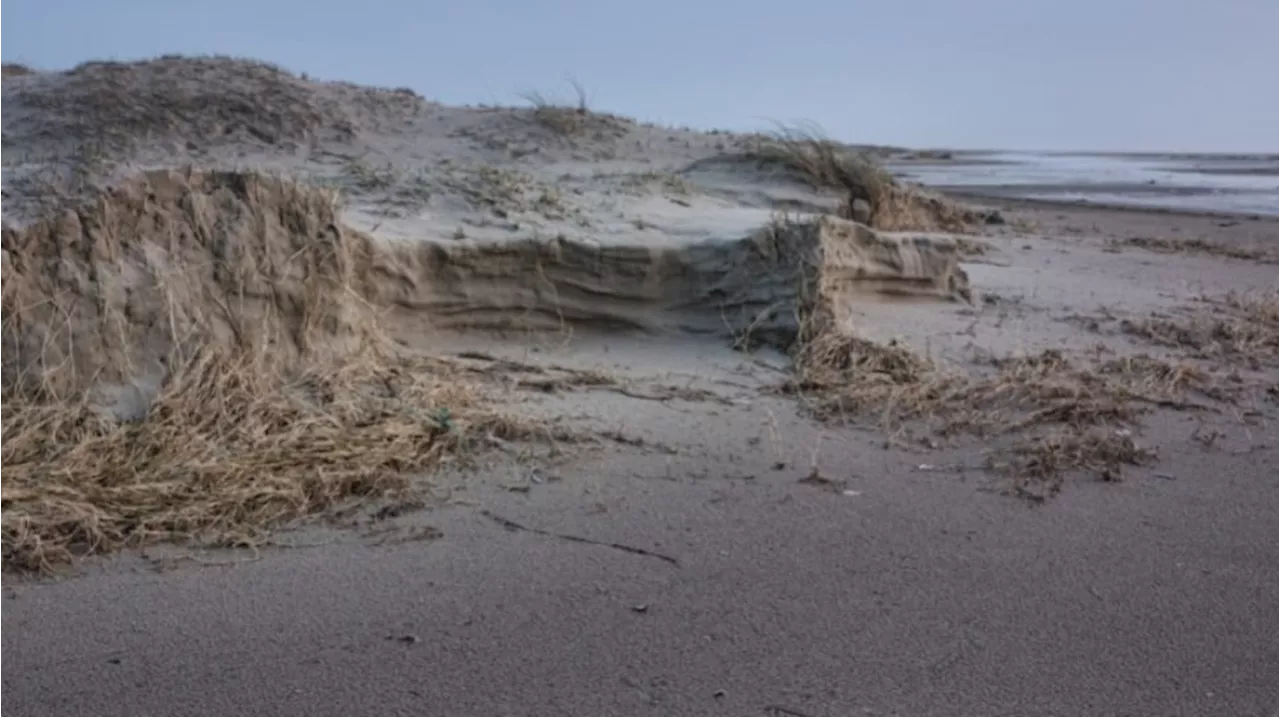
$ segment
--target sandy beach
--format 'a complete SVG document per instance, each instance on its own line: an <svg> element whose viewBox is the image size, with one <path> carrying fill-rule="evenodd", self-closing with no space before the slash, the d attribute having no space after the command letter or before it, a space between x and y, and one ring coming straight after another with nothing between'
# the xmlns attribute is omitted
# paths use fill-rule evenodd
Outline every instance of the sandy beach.
<svg viewBox="0 0 1280 717"><path fill-rule="evenodd" d="M1276 715L1277 669L1277 218L1074 205L968 193L945 199L901 187L872 193L867 215L830 218L854 202L763 163L761 137L651 126L575 108L467 108L438 105L410 93L304 80L246 61L171 59L4 76L5 283L6 343L3 696L18 715L642 715ZM219 363L185 389L205 403L182 408L176 356L247 345L297 360L307 397L236 404ZM342 354L374 320L404 362L374 369L375 407L362 394L317 413L307 406L347 389L327 364L307 364L317 335ZM14 418L14 405L50 411L47 396L14 379L12 356L93 398L74 424ZM181 411L263 422L243 455L228 451L211 428L164 434ZM377 458L376 470L357 472L342 456ZM265 445L272 430L288 436L288 452ZM38 433L79 447L68 451L28 438ZM243 97L272 97L250 114ZM65 363L35 361L63 347Z"/></svg>

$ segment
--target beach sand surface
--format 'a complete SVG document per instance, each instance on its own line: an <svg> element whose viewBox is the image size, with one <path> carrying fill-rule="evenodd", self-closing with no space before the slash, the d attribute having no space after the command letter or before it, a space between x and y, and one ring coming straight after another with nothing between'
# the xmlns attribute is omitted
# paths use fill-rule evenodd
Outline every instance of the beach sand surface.
<svg viewBox="0 0 1280 717"><path fill-rule="evenodd" d="M989 465L1001 440L886 429L879 420L819 421L805 408L810 397L778 390L793 374L789 357L768 346L738 351L717 327L644 319L663 297L618 306L584 300L555 322L532 318L519 274L492 275L505 300L464 282L431 300L461 307L453 320L424 314L406 300L382 318L403 348L522 370L610 376L611 381L542 392L512 388L506 409L602 440L556 448L510 444L420 477L432 498L413 512L368 510L356 529L302 520L250 549L226 550L161 544L85 559L51 577L6 573L2 592L4 699L18 715L771 715L775 717L979 715L1276 715L1277 703L1277 431L1275 355L1207 354L1125 329L1157 319L1196 321L1232 295L1276 296L1277 220L989 200L1006 222L963 237L932 230L884 236L976 244L961 257L972 300L868 293L849 305L849 322L868 340L902 344L947 370L981 376L992 360L1054 352L1079 363L1147 355L1211 375L1238 393L1232 402L1196 396L1198 407L1152 404L1123 434L1155 452L1151 460L1100 480L1096 471L1069 471L1044 492L1014 490L1008 475ZM171 167L272 170L341 188L347 198L340 220L386 246L430 244L458 256L524 240L599 247L602 256L673 252L748 238L778 215L824 208L832 199L724 159L749 139L600 119L584 134L559 138L522 110L443 107L412 97L294 79L278 94L316 125L311 138L186 135L194 121L94 165L90 180L106 185L147 170ZM88 87L125 86L154 71L188 94L215 81L237 90L279 80L262 69L175 60L159 68L111 67L5 78L5 131L21 149L5 149L6 222L41 217L36 181L67 161L67 139Z"/></svg>

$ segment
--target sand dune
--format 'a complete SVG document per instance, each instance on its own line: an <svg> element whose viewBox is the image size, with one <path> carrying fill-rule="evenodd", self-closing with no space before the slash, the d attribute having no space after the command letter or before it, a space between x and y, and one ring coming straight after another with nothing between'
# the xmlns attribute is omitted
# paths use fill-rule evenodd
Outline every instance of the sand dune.
<svg viewBox="0 0 1280 717"><path fill-rule="evenodd" d="M788 344L816 302L847 315L846 305L872 293L968 298L968 279L959 266L957 244L943 239L882 235L863 226L830 217L772 223L746 236L703 241L683 246L601 245L563 238L465 244L426 237L417 242L380 240L342 224L336 193L253 173L150 171L75 209L19 229L5 228L5 370L40 383L73 376L128 382L159 374L175 352L191 354L206 344L295 358L309 351L331 352L355 341L386 307L416 313L440 328L552 329L575 325L778 337ZM380 327L395 334L394 321Z"/></svg>
<svg viewBox="0 0 1280 717"><path fill-rule="evenodd" d="M943 434L954 434L961 408L977 401L989 415L964 425L1032 427L1039 446L1067 445L1044 431L1130 425L1141 412L1130 404L1197 390L1221 397L1228 393L1161 363L1129 363L1124 380L1096 381L1100 353L1068 360L1059 347L1079 337L1053 323L1027 322L1016 332L977 333L990 305L1006 312L999 289L1055 293L1055 312L1110 291L1134 304L1163 305L1155 292L1081 278L1083 270L1041 276L1040 264L996 271L1019 260L991 243L956 233L1003 232L1003 217L895 181L866 157L803 129L771 136L658 127L582 107L537 100L525 108L445 107L411 93L312 80L256 61L168 57L133 63L89 63L66 72L11 73L4 79L4 361L6 394L47 410L69 396L88 395L114 419L141 420L193 363L257 372L267 390L293 395L295 379L368 353L439 357L433 332L465 332L489 342L492 332L643 334L747 348L769 345L800 361L786 390L823 394L803 397L807 411L830 422L855 421L850 405L886 424L908 398L920 431L940 430L925 419L949 415ZM1203 340L1200 357L1271 355L1265 298L1219 300L1219 313L1196 323L1196 336L1235 336L1230 347ZM1146 452L1079 453L1047 475L1082 469L1111 475ZM53 520L61 541L76 532ZM985 364L971 357L982 350L996 356ZM1029 235L1028 223L1003 236ZM1129 350L1108 338L1106 351ZM1270 256L1239 250L1223 256Z"/></svg>
<svg viewBox="0 0 1280 717"><path fill-rule="evenodd" d="M403 90L383 90L306 79L262 63L226 58L167 58L134 63L92 62L67 72L14 75L5 80L6 260L6 366L36 381L35 359L59 372L108 381L161 374L168 354L205 343L295 355L304 347L339 346L370 324L375 309L391 307L439 327L552 329L572 325L725 333L794 334L802 296L838 304L875 292L949 297L968 293L954 241L883 233L828 217L778 215L776 210L835 208L842 198L803 186L803 177L761 171L731 160L752 138L643 126L627 119L551 106L524 110L444 108Z"/></svg>

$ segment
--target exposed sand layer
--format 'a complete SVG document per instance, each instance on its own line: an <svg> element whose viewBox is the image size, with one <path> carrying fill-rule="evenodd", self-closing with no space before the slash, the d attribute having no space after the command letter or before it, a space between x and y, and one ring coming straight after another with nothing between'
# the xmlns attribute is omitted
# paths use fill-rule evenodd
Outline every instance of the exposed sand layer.
<svg viewBox="0 0 1280 717"><path fill-rule="evenodd" d="M881 235L863 226L826 216L804 221L779 221L745 236L681 246L599 245L564 238L464 245L426 238L418 242L381 241L341 224L334 193L254 174L156 171L117 186L93 202L21 229L5 229L5 368L11 374L46 383L86 377L94 381L133 381L163 373L171 357L214 344L286 359L308 351L332 352L358 341L381 307L421 316L438 328L554 329L578 325L776 337L788 345L816 300L845 316L849 304L870 293L968 298L968 284L955 242L944 238Z"/></svg>
<svg viewBox="0 0 1280 717"><path fill-rule="evenodd" d="M392 253L396 265L382 266L377 298L398 307L420 311L440 328L554 329L584 324L602 327L689 331L739 337L749 333L789 344L816 301L830 304L846 314L849 304L876 294L968 299L968 278L960 267L958 245L949 239L880 234L864 226L830 217L801 221L778 221L743 237L678 246L596 245L561 238L463 246L424 243Z"/></svg>

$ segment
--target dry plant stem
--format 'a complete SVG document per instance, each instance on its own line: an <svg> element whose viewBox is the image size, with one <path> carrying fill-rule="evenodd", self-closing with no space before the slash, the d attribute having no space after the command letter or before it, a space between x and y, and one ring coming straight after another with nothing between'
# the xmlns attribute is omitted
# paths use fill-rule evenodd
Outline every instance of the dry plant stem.
<svg viewBox="0 0 1280 717"><path fill-rule="evenodd" d="M575 94L575 102L571 104L562 104L557 102L538 91L528 91L520 93L520 97L530 104L533 109L532 117L539 124L548 129L554 134L567 137L577 135L587 130L592 123L592 113L590 109L590 97L584 86L576 80L570 78L569 82Z"/></svg>
<svg viewBox="0 0 1280 717"><path fill-rule="evenodd" d="M582 544L604 547L630 554L657 559L677 567L681 565L677 558L650 550L615 542L594 540L575 535L560 533L529 527L493 513L487 510L481 510L480 514L493 521L508 531L517 532L526 532Z"/></svg>

